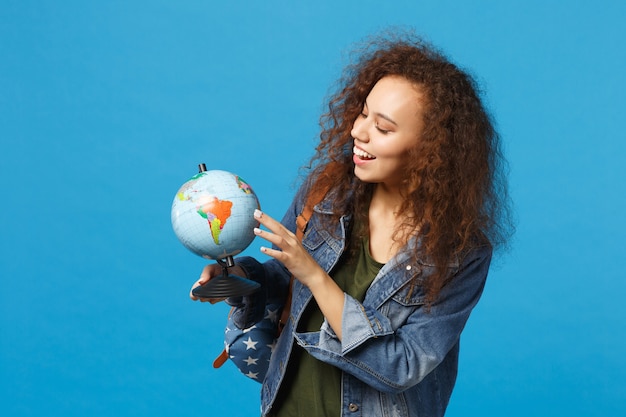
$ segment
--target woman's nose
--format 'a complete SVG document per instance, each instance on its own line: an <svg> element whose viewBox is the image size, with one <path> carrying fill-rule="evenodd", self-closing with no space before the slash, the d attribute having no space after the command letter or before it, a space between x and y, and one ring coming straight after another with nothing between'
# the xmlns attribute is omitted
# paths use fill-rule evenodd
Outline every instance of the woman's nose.
<svg viewBox="0 0 626 417"><path fill-rule="evenodd" d="M351 131L351 136L355 139L362 142L367 142L369 139L367 134L367 130L365 128L366 122L360 117L355 120L353 127Z"/></svg>

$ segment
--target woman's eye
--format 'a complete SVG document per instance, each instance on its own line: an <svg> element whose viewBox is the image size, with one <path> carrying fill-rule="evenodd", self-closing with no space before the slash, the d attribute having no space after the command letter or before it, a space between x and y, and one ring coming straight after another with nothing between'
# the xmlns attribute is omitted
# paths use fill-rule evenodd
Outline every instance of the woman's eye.
<svg viewBox="0 0 626 417"><path fill-rule="evenodd" d="M386 134L390 132L390 130L388 130L381 128L377 123L376 125L376 129L383 134Z"/></svg>

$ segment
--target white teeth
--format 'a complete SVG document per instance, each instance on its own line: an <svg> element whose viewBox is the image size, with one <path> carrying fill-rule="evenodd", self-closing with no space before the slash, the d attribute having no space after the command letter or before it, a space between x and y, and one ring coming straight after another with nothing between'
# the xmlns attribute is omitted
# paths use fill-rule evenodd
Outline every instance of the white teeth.
<svg viewBox="0 0 626 417"><path fill-rule="evenodd" d="M353 153L359 157L369 159L373 159L376 157L360 149L355 146L354 148L353 146Z"/></svg>

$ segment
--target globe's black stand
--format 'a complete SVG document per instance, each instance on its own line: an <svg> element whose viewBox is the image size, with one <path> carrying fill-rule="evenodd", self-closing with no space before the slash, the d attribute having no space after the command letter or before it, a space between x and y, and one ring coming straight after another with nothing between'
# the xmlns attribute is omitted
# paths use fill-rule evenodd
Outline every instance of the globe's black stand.
<svg viewBox="0 0 626 417"><path fill-rule="evenodd" d="M259 289L260 284L245 278L228 274L228 268L234 266L233 256L229 256L223 260L216 260L222 267L222 274L211 279L205 284L197 287L192 290L192 294L199 298L209 298L214 299L250 295Z"/></svg>

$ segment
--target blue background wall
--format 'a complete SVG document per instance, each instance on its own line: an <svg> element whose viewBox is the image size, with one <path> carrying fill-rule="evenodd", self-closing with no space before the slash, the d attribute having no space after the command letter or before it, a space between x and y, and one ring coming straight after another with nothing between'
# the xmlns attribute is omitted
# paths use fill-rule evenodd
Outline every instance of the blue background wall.
<svg viewBox="0 0 626 417"><path fill-rule="evenodd" d="M253 185L266 212L280 218L291 197L299 168L310 158L325 97L345 62L352 43L388 25L410 25L445 50L454 60L477 75L503 137L511 166L511 187L519 222L513 249L492 271L484 297L472 316L463 337L460 375L448 416L623 415L626 409L624 241L625 227L624 146L626 3L619 1L433 1L187 1L58 1L0 0L0 188L3 193L0 221L0 412L8 416L96 416L258 415L258 385L243 378L231 364L212 370L211 361L219 353L226 307L189 302L186 294L205 262L183 249L170 228L170 205L177 188L196 171L197 163L236 172ZM260 242L255 242L245 253L257 255Z"/></svg>

